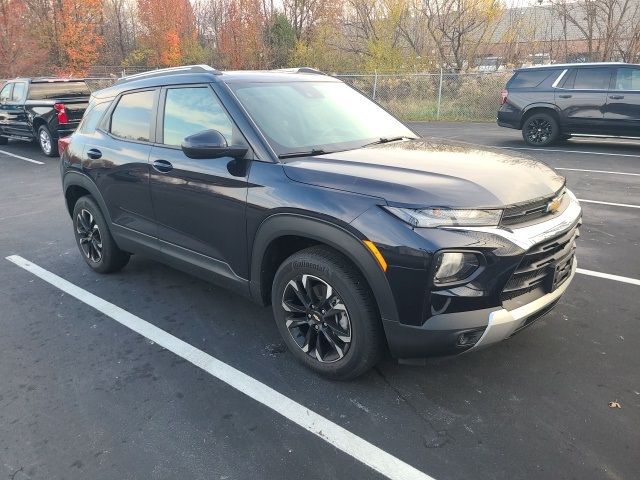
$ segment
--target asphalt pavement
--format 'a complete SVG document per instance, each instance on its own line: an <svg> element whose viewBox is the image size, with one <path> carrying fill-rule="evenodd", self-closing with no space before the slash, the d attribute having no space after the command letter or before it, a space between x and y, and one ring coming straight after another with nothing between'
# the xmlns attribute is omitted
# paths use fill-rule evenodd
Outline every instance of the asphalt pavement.
<svg viewBox="0 0 640 480"><path fill-rule="evenodd" d="M281 394L393 457L437 480L478 479L637 479L640 468L640 300L640 142L577 138L547 150L526 150L518 132L487 124L440 123L411 124L420 134L481 144L529 155L559 169L583 204L584 223L578 249L579 267L590 274L580 273L554 311L514 338L477 353L449 359L431 359L422 367L400 365L388 359L362 378L348 383L328 381L306 370L284 349L268 308L259 308L239 296L137 255L122 272L105 276L92 273L79 256L62 196L58 160L42 156L34 145L16 142L0 147L0 479L367 479L386 478L359 459L336 448L330 437L313 433L220 378L102 312L4 258L15 254L141 319Z"/></svg>

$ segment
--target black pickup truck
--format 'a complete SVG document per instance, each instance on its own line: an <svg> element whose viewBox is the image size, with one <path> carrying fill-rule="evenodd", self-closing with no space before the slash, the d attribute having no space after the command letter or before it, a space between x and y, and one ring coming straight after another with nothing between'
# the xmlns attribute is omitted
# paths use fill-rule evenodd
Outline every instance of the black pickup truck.
<svg viewBox="0 0 640 480"><path fill-rule="evenodd" d="M80 121L88 104L91 93L85 81L80 79L19 78L7 82L0 91L0 145L7 144L9 138L31 141L36 140L46 156L58 156L57 140L73 133Z"/></svg>

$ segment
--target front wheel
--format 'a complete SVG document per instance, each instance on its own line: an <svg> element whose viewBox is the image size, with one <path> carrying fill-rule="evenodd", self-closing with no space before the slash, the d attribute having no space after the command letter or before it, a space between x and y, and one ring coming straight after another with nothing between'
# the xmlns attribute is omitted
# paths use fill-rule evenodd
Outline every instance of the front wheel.
<svg viewBox="0 0 640 480"><path fill-rule="evenodd" d="M552 115L545 113L537 113L539 114L534 114L525 120L522 129L522 135L524 140L528 145L536 147L543 147L551 144L556 141L559 135L559 128L557 120Z"/></svg>
<svg viewBox="0 0 640 480"><path fill-rule="evenodd" d="M111 235L104 217L95 201L90 196L83 196L76 202L73 212L73 223L76 242L84 260L93 270L99 273L109 273L121 270L128 262L131 255L119 249Z"/></svg>
<svg viewBox="0 0 640 480"><path fill-rule="evenodd" d="M318 246L297 252L283 262L275 275L272 291L272 306L277 326L289 349L295 357L311 369L330 378L344 380L355 378L371 368L379 361L384 350L383 333L374 298L363 276L343 255L329 248Z"/></svg>
<svg viewBox="0 0 640 480"><path fill-rule="evenodd" d="M58 155L58 149L57 144L48 128L44 124L38 128L38 143L42 151L45 155L50 157L54 157Z"/></svg>

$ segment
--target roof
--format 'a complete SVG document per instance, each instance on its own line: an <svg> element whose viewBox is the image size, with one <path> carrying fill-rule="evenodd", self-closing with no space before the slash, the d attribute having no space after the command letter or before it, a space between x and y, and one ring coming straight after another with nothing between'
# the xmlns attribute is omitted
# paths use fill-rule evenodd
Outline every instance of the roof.
<svg viewBox="0 0 640 480"><path fill-rule="evenodd" d="M48 77L17 77L17 78L6 80L7 82L12 81L24 81L34 83L52 83L75 82L81 82L86 80L83 78L70 78Z"/></svg>
<svg viewBox="0 0 640 480"><path fill-rule="evenodd" d="M309 67L304 67L288 69L255 71L244 70L232 71L220 71L206 65L189 65L150 71L121 78L113 86L94 92L93 96L97 98L105 98L118 95L121 91L144 88L180 84L192 84L217 82L232 83L242 81L265 82L283 82L292 80L301 81L311 81L315 80L330 81L340 81Z"/></svg>
<svg viewBox="0 0 640 480"><path fill-rule="evenodd" d="M539 65L519 68L518 70L540 69L567 68L573 67L604 66L623 66L627 65L636 67L640 66L636 64L630 64L622 62L580 62L576 63L569 63L557 64Z"/></svg>

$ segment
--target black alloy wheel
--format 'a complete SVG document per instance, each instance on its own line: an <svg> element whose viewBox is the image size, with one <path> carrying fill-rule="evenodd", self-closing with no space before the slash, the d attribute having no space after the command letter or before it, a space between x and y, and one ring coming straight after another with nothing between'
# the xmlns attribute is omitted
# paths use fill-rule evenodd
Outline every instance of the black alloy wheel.
<svg viewBox="0 0 640 480"><path fill-rule="evenodd" d="M129 262L130 254L121 250L117 245L110 232L108 226L100 209L92 197L88 196L83 196L75 203L72 216L76 241L85 262L95 271L99 273L111 273L121 269Z"/></svg>
<svg viewBox="0 0 640 480"><path fill-rule="evenodd" d="M535 114L526 120L522 130L523 138L528 145L535 146L546 146L557 140L559 133L558 123L551 115L545 114Z"/></svg>
<svg viewBox="0 0 640 480"><path fill-rule="evenodd" d="M340 296L331 285L317 277L307 274L302 274L289 281L284 291L282 301L282 307L288 314L286 318L286 326L293 340L303 352L322 363L330 363L342 359L349 349L351 342L351 323L347 309Z"/></svg>
<svg viewBox="0 0 640 480"><path fill-rule="evenodd" d="M96 222L92 214L87 209L81 209L77 216L76 223L76 230L78 237L80 248L87 259L95 263L99 263L102 259L103 253L102 255L103 246L99 227Z"/></svg>
<svg viewBox="0 0 640 480"><path fill-rule="evenodd" d="M294 357L311 369L333 379L348 380L363 374L377 363L385 352L386 343L376 302L365 278L350 260L338 251L326 246L319 245L296 252L282 262L274 276L271 292L271 301L276 325L286 345Z"/></svg>

